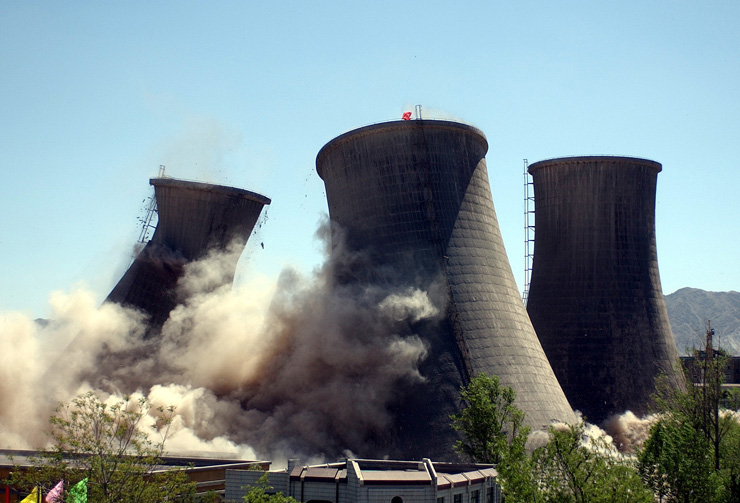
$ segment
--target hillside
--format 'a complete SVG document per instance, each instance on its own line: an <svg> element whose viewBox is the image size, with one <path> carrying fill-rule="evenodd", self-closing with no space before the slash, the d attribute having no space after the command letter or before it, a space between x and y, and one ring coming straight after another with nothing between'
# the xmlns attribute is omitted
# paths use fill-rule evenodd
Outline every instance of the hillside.
<svg viewBox="0 0 740 503"><path fill-rule="evenodd" d="M665 296L665 300L672 329L675 337L678 350L680 355L687 355L687 348L699 347L703 345L705 338L707 320L711 320L711 325L715 330L714 345L719 345L733 355L740 355L740 292L733 291L725 292L711 292L693 288L683 288Z"/></svg>

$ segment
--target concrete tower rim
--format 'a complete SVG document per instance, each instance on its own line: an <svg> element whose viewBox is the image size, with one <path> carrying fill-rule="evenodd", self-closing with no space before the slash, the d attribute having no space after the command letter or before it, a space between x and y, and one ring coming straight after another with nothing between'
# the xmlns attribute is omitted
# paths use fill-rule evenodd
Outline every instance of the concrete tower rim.
<svg viewBox="0 0 740 503"><path fill-rule="evenodd" d="M645 166L654 168L656 173L662 172L662 164L653 160L645 158L630 156L606 155L587 155L583 156L566 156L546 159L529 164L527 170L530 175L535 171L549 167L588 162L620 161L625 163L636 164L640 164Z"/></svg>
<svg viewBox="0 0 740 503"><path fill-rule="evenodd" d="M484 157L488 150L488 142L484 133L477 128L471 125L455 121L439 120L418 119L416 120L399 120L383 122L360 127L346 132L334 138L325 144L319 151L316 158L317 173L323 180L322 169L324 158L337 148L342 144L356 139L363 136L381 132L386 134L396 129L430 127L436 129L446 129L466 132L480 143L484 148L483 153Z"/></svg>
<svg viewBox="0 0 740 503"><path fill-rule="evenodd" d="M162 186L173 187L196 190L206 192L211 192L233 197L238 197L250 200L266 205L271 204L271 199L258 193L244 189L233 187L179 179L166 177L164 178L152 178L148 181L153 187Z"/></svg>

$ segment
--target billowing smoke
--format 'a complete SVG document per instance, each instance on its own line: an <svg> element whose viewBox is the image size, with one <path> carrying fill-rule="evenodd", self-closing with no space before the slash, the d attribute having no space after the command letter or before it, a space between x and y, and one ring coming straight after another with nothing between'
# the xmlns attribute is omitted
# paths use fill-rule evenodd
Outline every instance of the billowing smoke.
<svg viewBox="0 0 740 503"><path fill-rule="evenodd" d="M144 315L114 304L95 305L91 294L83 290L52 295L53 321L42 325L14 313L0 314L0 344L9 364L0 369L0 397L5 405L0 412L0 443L5 447L28 448L43 446L45 424L55 404L90 388L115 397L141 392L156 406L176 406L176 415L167 445L167 451L205 451L274 459L292 456L333 458L348 450L359 455L383 456L376 446L393 419L389 410L403 384L424 379L417 370L426 353L424 342L412 331L414 323L435 321L447 302L431 284L429 289L393 288L381 283L347 286L332 284L335 267L347 268L352 259L335 252L325 265L308 277L288 268L276 279L258 278L236 290L221 284L236 247L187 265L177 289L182 302L172 313L158 336L145 338Z"/></svg>
<svg viewBox="0 0 740 503"><path fill-rule="evenodd" d="M418 369L428 350L412 328L419 322L434 323L445 309L444 289L431 281L424 289L388 286L393 282L373 281L334 283L333 278L357 273L365 258L342 249L340 235L334 234L335 249L327 263L308 277L287 267L278 278L258 277L234 290L228 277L243 246L238 244L187 265L177 288L181 300L157 336L146 338L147 326L144 314L110 303L98 306L92 294L81 287L70 293L51 293L51 321L39 322L17 313L0 313L0 351L6 363L0 367L0 446L7 448L36 448L45 445L47 421L56 404L91 389L112 400L128 395L146 396L153 406L177 407L166 446L173 453L208 452L248 459L282 460L297 456L306 459L333 459L344 453L377 457L394 454L384 450L382 440L392 422L391 408L403 386L424 379ZM639 418L630 412L612 417L601 429L587 424L587 435L612 438L619 451L630 453L645 440L655 417ZM529 444L534 448L547 442L546 432L533 432ZM330 233L327 224L316 233L328 244Z"/></svg>
<svg viewBox="0 0 740 503"><path fill-rule="evenodd" d="M122 350L141 339L145 328L140 314L113 304L97 307L92 293L80 288L68 294L53 292L50 297L52 322L37 322L17 313L0 313L0 346L6 362L0 368L0 398L4 406L0 409L0 441L4 447L28 448L43 445L48 418L59 401L67 400L88 386L79 376L92 372L96 361L93 357L98 348L113 351Z"/></svg>
<svg viewBox="0 0 740 503"><path fill-rule="evenodd" d="M603 425L604 429L612 438L616 447L622 452L627 453L633 453L647 440L651 426L658 420L658 415L653 414L643 417L639 417L630 411L626 411L625 413L613 416L606 420Z"/></svg>
<svg viewBox="0 0 740 503"><path fill-rule="evenodd" d="M651 426L658 420L659 414L650 414L644 417L639 417L629 410L621 414L614 414L599 426L585 421L580 412L576 411L577 421L583 424L583 445L588 446L593 445L591 440L613 445L619 453L630 456L634 454L643 444L647 440ZM540 430L531 432L527 442L528 449L533 450L546 444L550 438L549 432ZM565 431L569 426L565 423L557 422L549 426L557 431Z"/></svg>

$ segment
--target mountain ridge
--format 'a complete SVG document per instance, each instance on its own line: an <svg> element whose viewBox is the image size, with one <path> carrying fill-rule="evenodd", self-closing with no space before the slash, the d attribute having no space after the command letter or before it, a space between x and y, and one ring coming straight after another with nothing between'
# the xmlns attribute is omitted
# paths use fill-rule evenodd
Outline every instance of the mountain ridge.
<svg viewBox="0 0 740 503"><path fill-rule="evenodd" d="M665 296L665 301L671 326L679 354L688 355L692 349L704 346L708 320L711 326L715 330L714 345L722 348L732 355L740 355L740 292L735 291L715 292L689 287L685 287Z"/></svg>

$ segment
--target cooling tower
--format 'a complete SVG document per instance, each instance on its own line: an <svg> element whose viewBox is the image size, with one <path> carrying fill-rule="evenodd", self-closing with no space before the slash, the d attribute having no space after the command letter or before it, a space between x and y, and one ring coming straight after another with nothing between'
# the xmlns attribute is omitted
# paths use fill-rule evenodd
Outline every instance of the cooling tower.
<svg viewBox="0 0 740 503"><path fill-rule="evenodd" d="M238 246L237 252L228 254L230 263L225 264L225 282L232 282L239 255L255 225L264 205L271 203L270 199L250 191L224 186L166 178L152 178L149 183L154 186L158 216L158 222L153 236L118 283L113 289L106 300L139 309L149 315L151 324L156 327L163 325L178 301L176 287L187 263L204 257L208 251L213 249L224 251L230 246Z"/></svg>
<svg viewBox="0 0 740 503"><path fill-rule="evenodd" d="M674 371L678 356L667 314L658 271L655 234L655 200L657 176L662 166L654 161L625 157L573 157L542 161L529 165L535 196L535 246L527 308L533 325L558 379L572 406L583 413L590 422L599 423L611 414L630 410L638 414L646 413L656 376L665 372L679 387L681 381Z"/></svg>
<svg viewBox="0 0 740 503"><path fill-rule="evenodd" d="M553 420L573 421L574 415L556 379L532 327L521 299L507 259L492 200L485 159L488 146L485 136L475 128L455 122L428 120L390 122L364 127L339 136L323 147L317 157L317 170L325 184L331 222L345 235L343 244L333 243L335 253L348 253L365 257L335 275L337 283L385 284L391 287L409 286L443 292L445 315L437 323L411 327L428 345L428 354L420 369L426 381L402 392L404 397L394 405L395 423L389 435L399 451L394 454L413 457L429 456L450 458L455 435L449 426L449 415L460 408L459 387L467 383L470 376L482 372L498 376L503 384L517 391L517 405L526 412L526 422L539 429Z"/></svg>

